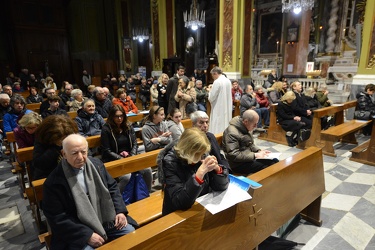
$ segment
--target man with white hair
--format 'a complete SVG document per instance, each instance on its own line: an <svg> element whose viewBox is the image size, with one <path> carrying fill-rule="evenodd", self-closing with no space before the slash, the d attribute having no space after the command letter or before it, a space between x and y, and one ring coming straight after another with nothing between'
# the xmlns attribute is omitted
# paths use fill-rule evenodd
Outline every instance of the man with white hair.
<svg viewBox="0 0 375 250"><path fill-rule="evenodd" d="M108 96L105 91L102 87L96 87L93 92L93 99L95 102L96 111L104 118L107 118L109 113L110 108L112 107L112 103L107 96Z"/></svg>
<svg viewBox="0 0 375 250"><path fill-rule="evenodd" d="M211 145L211 149L209 153L209 155L211 155L215 156L219 164L225 166L231 173L232 171L228 162L224 156L221 152L220 146L216 139L215 135L209 132L208 133L209 125L209 118L207 114L205 112L201 111L196 111L190 115L190 118L192 122L193 127L197 127L198 128L205 133Z"/></svg>
<svg viewBox="0 0 375 250"><path fill-rule="evenodd" d="M59 164L50 174L44 184L43 191L43 211L51 228L52 232L51 249L91 249L99 247L107 242L134 231L134 226L138 224L130 217L118 188L115 180L110 176L102 162L96 158L88 157L87 153L88 149L88 145L86 140L83 136L76 134L71 134L62 141L62 150L63 158Z"/></svg>

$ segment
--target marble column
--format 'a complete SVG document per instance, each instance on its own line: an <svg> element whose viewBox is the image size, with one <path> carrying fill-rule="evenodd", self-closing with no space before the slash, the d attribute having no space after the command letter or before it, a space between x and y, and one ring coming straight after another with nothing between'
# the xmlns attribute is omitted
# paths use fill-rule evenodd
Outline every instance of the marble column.
<svg viewBox="0 0 375 250"><path fill-rule="evenodd" d="M371 0L367 0L366 5L365 16L363 25L362 38L362 44L360 54L360 59L358 67L358 72L353 78L351 89L350 100L354 100L359 92L364 90L365 86L370 83L375 84L375 21L373 17L373 13L375 12L375 1ZM349 119L353 118L354 110L347 114Z"/></svg>
<svg viewBox="0 0 375 250"><path fill-rule="evenodd" d="M288 32L288 28L293 24L298 26L298 37L297 42L291 43L285 43L285 52L283 67L283 75L290 76L294 78L302 77L306 75L306 66L308 54L310 30L311 12L309 9L309 11L301 12L298 17L293 17L294 13L285 14L288 15L288 24L286 28L287 29L286 33Z"/></svg>
<svg viewBox="0 0 375 250"><path fill-rule="evenodd" d="M237 0L227 0L223 1L220 1L219 10L219 28L218 55L219 65L223 70L229 79L239 79L243 76L250 77L251 70L251 64L250 60L251 56L251 43L250 45L251 37L251 22L253 1Z"/></svg>
<svg viewBox="0 0 375 250"><path fill-rule="evenodd" d="M157 76L161 74L163 65L162 59L167 58L175 54L175 46L174 42L175 38L174 11L174 0L151 0L151 8L152 42L152 52L153 68L152 75Z"/></svg>

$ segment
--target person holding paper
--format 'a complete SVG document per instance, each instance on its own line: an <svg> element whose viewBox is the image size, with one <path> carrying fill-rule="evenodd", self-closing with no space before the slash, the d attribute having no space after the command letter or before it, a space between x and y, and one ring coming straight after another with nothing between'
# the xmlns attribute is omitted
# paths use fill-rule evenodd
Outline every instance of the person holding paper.
<svg viewBox="0 0 375 250"><path fill-rule="evenodd" d="M234 173L248 175L259 171L278 161L277 159L260 161L256 159L266 158L270 151L261 149L255 145L252 132L257 126L259 120L259 116L255 110L246 110L241 117L237 116L232 119L224 132L222 144L227 159Z"/></svg>
<svg viewBox="0 0 375 250"><path fill-rule="evenodd" d="M184 131L176 145L171 143L159 153L157 161L158 165L159 182L163 185L164 195L162 214L165 215L177 210L187 210L192 206L197 198L212 191L222 191L226 190L229 184L229 178L228 169L224 166L219 164L215 156L207 155L210 150L211 146L205 134L197 128L189 128Z"/></svg>

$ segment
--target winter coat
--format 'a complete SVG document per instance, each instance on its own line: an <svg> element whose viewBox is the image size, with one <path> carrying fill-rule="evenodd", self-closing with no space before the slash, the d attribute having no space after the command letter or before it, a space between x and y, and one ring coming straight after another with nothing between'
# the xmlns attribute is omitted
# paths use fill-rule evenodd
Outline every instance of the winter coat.
<svg viewBox="0 0 375 250"><path fill-rule="evenodd" d="M371 98L371 96L365 92L361 92L356 95L357 100L357 110L365 111L369 111L373 114L375 114L375 103L373 98Z"/></svg>
<svg viewBox="0 0 375 250"><path fill-rule="evenodd" d="M177 139L178 140L184 131L184 126L183 128L182 122L180 125L176 124L173 120L168 120L166 121L168 128L168 129L172 134L172 139L175 140Z"/></svg>
<svg viewBox="0 0 375 250"><path fill-rule="evenodd" d="M18 126L13 130L16 143L18 148L22 148L34 146L35 136L35 134L29 134L25 129L20 127L21 126Z"/></svg>
<svg viewBox="0 0 375 250"><path fill-rule="evenodd" d="M49 107L48 109L41 114L41 115L43 119L51 115L63 115L68 116L67 112L64 110L60 108L56 109L58 110L52 111Z"/></svg>
<svg viewBox="0 0 375 250"><path fill-rule="evenodd" d="M242 118L236 116L230 121L229 125L225 131L224 130L222 145L227 159L230 165L234 172L236 171L236 167L246 162L250 163L255 160L255 153L261 150L255 144L254 139L252 134L246 128L242 122Z"/></svg>
<svg viewBox="0 0 375 250"><path fill-rule="evenodd" d="M281 91L279 91L275 89L269 89L268 96L268 100L270 104L274 104L279 103L282 96L283 96L283 92Z"/></svg>
<svg viewBox="0 0 375 250"><path fill-rule="evenodd" d="M106 123L103 127L101 133L101 144L102 160L103 162L107 162L120 159L124 157L119 154L119 147L117 139L117 134L116 136L108 123ZM136 155L138 151L137 139L136 138L135 132L133 127L131 125L130 130L126 131L123 131L123 134L129 137L131 151L129 152L129 156Z"/></svg>
<svg viewBox="0 0 375 250"><path fill-rule="evenodd" d="M33 96L34 95L29 95L26 99L26 101L28 104L33 103L39 103L43 102L43 97L41 95L37 95Z"/></svg>
<svg viewBox="0 0 375 250"><path fill-rule="evenodd" d="M224 166L222 166L223 171L220 175L213 171L207 173L204 177L204 182L200 185L195 178L195 173L201 165L201 161L193 165L189 165L186 160L179 158L173 148L167 148L158 154L158 162L161 162L163 171L165 184L162 214L165 215L177 210L187 210L192 206L197 198L212 191L221 191L226 190L229 184L228 169Z"/></svg>
<svg viewBox="0 0 375 250"><path fill-rule="evenodd" d="M259 108L259 104L257 102L256 97L254 97L250 94L246 93L241 97L240 102L240 112L241 116L247 110L253 108Z"/></svg>
<svg viewBox="0 0 375 250"><path fill-rule="evenodd" d="M316 94L316 96L319 102L322 107L327 107L331 105L329 102L326 102L329 100L328 95L324 95L324 92L320 91L317 91Z"/></svg>
<svg viewBox="0 0 375 250"><path fill-rule="evenodd" d="M297 98L293 100L292 105L292 106L295 111L296 115L300 116L304 116L307 117L307 110L309 110L309 106L308 105L305 96L304 98L304 94L300 94L294 91L296 97Z"/></svg>
<svg viewBox="0 0 375 250"><path fill-rule="evenodd" d="M73 195L63 171L61 164L59 164L46 180L44 184L43 193L43 211L52 230L51 249L67 249L74 250L83 249L89 239L94 231L89 227L81 223L77 215L77 210ZM89 158L97 169L104 185L108 190L112 199L116 214L120 213L124 213L126 216L129 224L136 225L136 222L129 216L116 182L109 174L106 170L104 165L99 159L90 157Z"/></svg>
<svg viewBox="0 0 375 250"><path fill-rule="evenodd" d="M126 113L128 114L129 112L136 113L134 114L138 113L138 109L132 100L130 96L127 96L126 99L126 101L124 101L119 98L113 98L112 102L114 106L115 105L119 105L122 106Z"/></svg>
<svg viewBox="0 0 375 250"><path fill-rule="evenodd" d="M170 142L172 141L172 136L166 137L161 136L164 132L169 132L168 127L166 122L162 122L159 124L154 124L153 122L147 121L143 127L142 130L142 139L145 147L145 151L147 152L161 148L162 148ZM151 142L151 139L157 137L161 139L160 143L155 144Z"/></svg>
<svg viewBox="0 0 375 250"><path fill-rule="evenodd" d="M304 95L304 97L306 100L308 106L310 110L315 110L321 108L321 106L315 94L314 97L312 97Z"/></svg>
<svg viewBox="0 0 375 250"><path fill-rule="evenodd" d="M90 136L99 135L105 122L103 118L96 110L94 114L88 114L85 110L81 109L77 111L78 115L75 118L75 122L77 123L79 134L86 137Z"/></svg>
<svg viewBox="0 0 375 250"><path fill-rule="evenodd" d="M208 94L206 90L205 89L205 88L200 89L196 88L195 87L196 97L196 103L204 103L202 104L206 103L206 99L208 96Z"/></svg>
<svg viewBox="0 0 375 250"><path fill-rule="evenodd" d="M187 119L189 118L187 113L186 110L186 105L191 102L195 102L196 98L196 94L195 89L194 87L190 88L188 87L184 89L181 89L179 86L175 96L175 101L179 103L179 109L182 115L182 119ZM178 97L178 93L181 92L184 94L182 97Z"/></svg>
<svg viewBox="0 0 375 250"><path fill-rule="evenodd" d="M264 107L267 108L268 108L269 104L269 102L267 96L266 96L262 93L263 94L256 93L256 97L257 103L258 103L260 108Z"/></svg>
<svg viewBox="0 0 375 250"><path fill-rule="evenodd" d="M112 104L111 102L107 97L104 101L100 101L98 100L94 97L96 111L104 118L108 118L108 115L110 110L112 106Z"/></svg>
<svg viewBox="0 0 375 250"><path fill-rule="evenodd" d="M16 113L14 109L12 107L11 110L3 116L3 130L4 134L7 132L11 132L18 126L18 122L22 117L24 115L32 112L32 111L27 109L23 109L20 113Z"/></svg>
<svg viewBox="0 0 375 250"><path fill-rule="evenodd" d="M42 144L36 140L34 146L33 154L33 158L31 166L31 171L33 176L33 180L37 180L39 179L46 178L58 165L62 158L61 151L62 147L52 144Z"/></svg>

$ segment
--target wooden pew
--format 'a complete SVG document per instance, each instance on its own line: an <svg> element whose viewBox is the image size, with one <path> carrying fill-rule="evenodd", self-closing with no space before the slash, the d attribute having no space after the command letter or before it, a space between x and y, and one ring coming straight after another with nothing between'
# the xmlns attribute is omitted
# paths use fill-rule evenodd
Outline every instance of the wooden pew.
<svg viewBox="0 0 375 250"><path fill-rule="evenodd" d="M171 247L175 248L206 249L254 249L264 240L290 219L299 213L306 219L316 225L321 226L320 212L321 198L325 190L322 150L313 146L248 177L264 185L260 189L250 190L253 198L240 203L214 215L207 211L200 204L195 203L192 208L186 211L176 211L144 226L132 233L119 238L98 248L102 250L109 249L166 249ZM142 209L147 211L147 206Z"/></svg>
<svg viewBox="0 0 375 250"><path fill-rule="evenodd" d="M361 122L354 122L350 121L344 122L344 111L350 108L356 107L357 102L358 101L355 100L346 102L341 105L337 105L323 108L313 111L314 113L311 134L310 138L306 141L300 144L296 147L303 149L311 146L315 146L323 149L323 154L331 156L337 156L334 152L333 145L336 139L344 137L347 134L352 134L344 139L349 138L349 140L344 140L343 142L355 143L355 137L353 138L355 132L362 128L364 124ZM325 131L321 131L321 118L325 116L329 116L334 114L335 120L335 126L330 128ZM337 134L337 137L334 135Z"/></svg>
<svg viewBox="0 0 375 250"><path fill-rule="evenodd" d="M351 155L350 160L370 165L375 166L375 156L374 158L375 152L375 123L373 118L372 125L372 131L370 139L358 146L351 150L350 150L352 153L352 157Z"/></svg>
<svg viewBox="0 0 375 250"><path fill-rule="evenodd" d="M40 111L40 109L41 103L29 103L31 104L26 104L26 109L32 110L33 111L37 113L41 112Z"/></svg>
<svg viewBox="0 0 375 250"><path fill-rule="evenodd" d="M67 112L68 116L72 119L75 119L73 118L77 117L78 113L77 115L77 111L71 111Z"/></svg>
<svg viewBox="0 0 375 250"><path fill-rule="evenodd" d="M330 127L330 128L321 132L321 136L322 140L325 140L325 146L323 149L323 153L330 156L336 157L336 154L334 150L333 144L338 141L340 141L346 143L354 144L358 144L357 139L356 141L355 133L362 128L368 125L371 121L352 120L341 124L337 126Z"/></svg>
<svg viewBox="0 0 375 250"><path fill-rule="evenodd" d="M269 141L280 144L287 145L288 145L286 138L286 131L283 130L281 126L277 122L277 114L276 116L277 108L277 104L272 104L269 109L270 115L270 123L269 128L268 128L266 133L262 133L257 137L260 139Z"/></svg>
<svg viewBox="0 0 375 250"><path fill-rule="evenodd" d="M39 205L40 200L33 185L32 178L30 171L30 164L33 158L33 151L34 147L27 147L25 148L17 149L16 152L17 158L20 163L25 165L27 175L29 181L28 186L25 190L25 196L29 201L32 212L37 225L38 229L41 230L42 222L40 214ZM92 148L100 146L100 135L95 135L97 136L86 137L88 144L88 148ZM22 186L26 186L24 179L23 175L22 177L24 182Z"/></svg>
<svg viewBox="0 0 375 250"><path fill-rule="evenodd" d="M10 150L13 155L13 156L10 160L11 163L13 168L12 171L12 173L17 175L19 177L17 177L21 190L24 195L24 198L28 198L26 196L25 190L26 190L25 184L25 180L24 176L26 173L26 172L25 168L20 165L17 161L17 146L14 133L12 130L12 132L8 132L6 133L6 137L10 147Z"/></svg>
<svg viewBox="0 0 375 250"><path fill-rule="evenodd" d="M161 149L149 152L105 163L106 168L111 176L115 178L147 168L156 166L156 159ZM127 206L129 213L137 222L141 227L161 217L162 215L162 208L163 196L161 190L158 190L150 195L148 198L138 201ZM34 191L36 204L39 204L43 198L43 184L46 179L32 181L32 186ZM51 239L49 234L40 235L41 242L47 242ZM218 142L221 146L222 138L222 134L215 135Z"/></svg>
<svg viewBox="0 0 375 250"><path fill-rule="evenodd" d="M308 140L297 145L297 148L303 149L307 148L311 146L315 146L323 149L323 154L334 156L332 143L321 136L325 133L321 129L321 118L325 116L329 116L334 115L335 119L335 127L340 131L344 131L344 127L348 125L350 121L345 125L340 125L344 123L344 111L350 108L356 107L357 100L346 102L344 104L327 107L312 111L314 112L312 124L311 135ZM272 104L270 108L270 125L267 133L263 133L258 136L259 139L270 141L281 144L288 145L286 139L285 132L279 124L277 124L277 118L276 114L277 110L277 104ZM361 122L357 122L346 128L351 133L359 130L362 126ZM336 133L342 137L346 135L341 135L340 132ZM332 131L335 128L329 128L328 130ZM354 140L350 140L351 143Z"/></svg>

